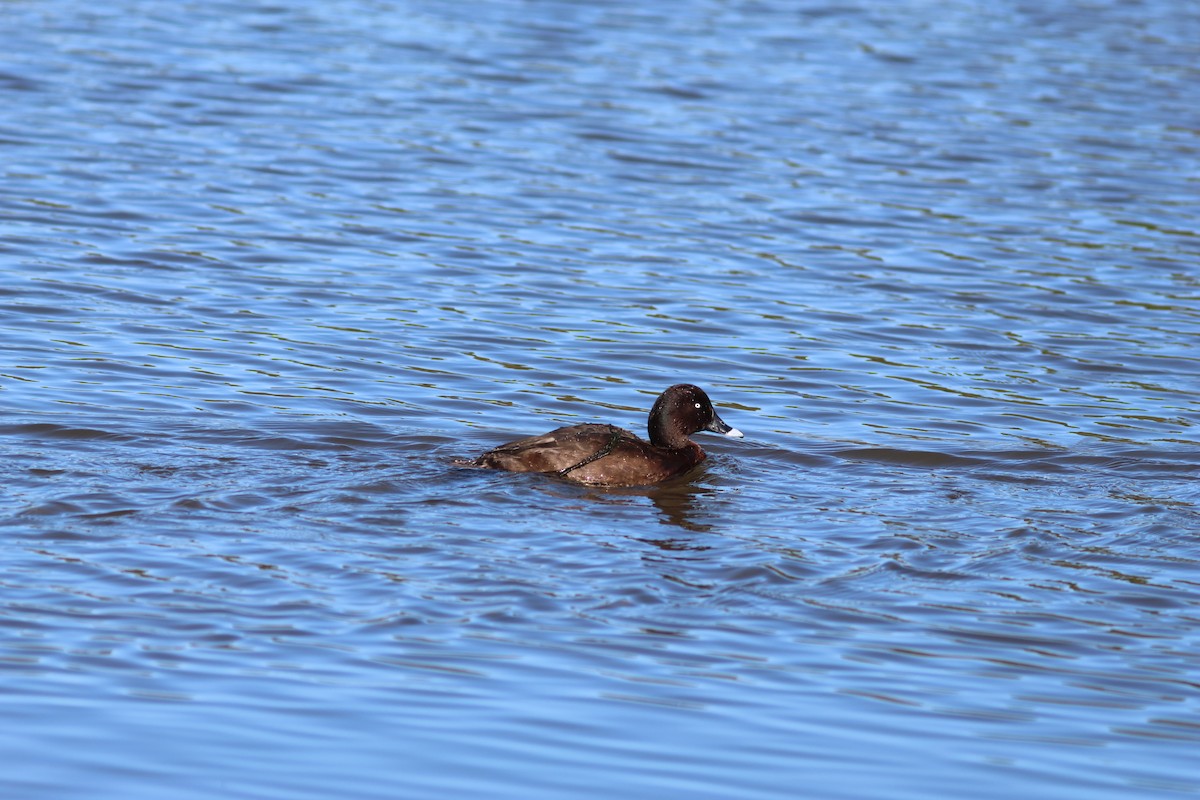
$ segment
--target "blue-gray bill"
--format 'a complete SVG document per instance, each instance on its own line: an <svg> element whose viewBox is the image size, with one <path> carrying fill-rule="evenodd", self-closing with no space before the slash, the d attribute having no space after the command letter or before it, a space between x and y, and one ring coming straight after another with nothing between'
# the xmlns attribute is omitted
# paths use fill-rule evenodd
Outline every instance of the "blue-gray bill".
<svg viewBox="0 0 1200 800"><path fill-rule="evenodd" d="M726 423L714 412L712 420L704 429L706 431L722 434L729 437L736 438L743 438L742 432L730 426Z"/></svg>

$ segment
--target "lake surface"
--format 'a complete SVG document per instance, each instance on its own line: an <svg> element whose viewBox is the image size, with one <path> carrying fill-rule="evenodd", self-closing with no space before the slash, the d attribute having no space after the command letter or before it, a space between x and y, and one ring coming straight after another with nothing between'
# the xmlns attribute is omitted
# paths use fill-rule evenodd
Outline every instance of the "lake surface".
<svg viewBox="0 0 1200 800"><path fill-rule="evenodd" d="M0 784L9 798L929 798L1175 797L1200 795L1200 12L1195 2L737 2L440 2L162 3L0 2L0 343ZM455 469L450 460L566 423L607 421L641 432L656 394L678 381L702 385L743 440L697 435L710 458L689 477L646 489L590 490L547 477Z"/></svg>

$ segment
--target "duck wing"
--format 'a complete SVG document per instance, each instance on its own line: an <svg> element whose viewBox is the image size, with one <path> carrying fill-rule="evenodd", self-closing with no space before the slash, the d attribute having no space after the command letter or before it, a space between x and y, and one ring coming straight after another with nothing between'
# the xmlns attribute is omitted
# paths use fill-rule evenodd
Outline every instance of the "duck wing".
<svg viewBox="0 0 1200 800"><path fill-rule="evenodd" d="M642 443L633 433L615 426L602 424L586 424L559 428L544 434L528 437L504 444L480 456L475 462L476 466L520 472L558 472L572 469L603 452L627 441Z"/></svg>

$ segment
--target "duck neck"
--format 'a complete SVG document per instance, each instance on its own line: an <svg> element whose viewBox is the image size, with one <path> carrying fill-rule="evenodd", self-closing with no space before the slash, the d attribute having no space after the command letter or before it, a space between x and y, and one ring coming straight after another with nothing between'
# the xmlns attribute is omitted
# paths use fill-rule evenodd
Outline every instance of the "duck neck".
<svg viewBox="0 0 1200 800"><path fill-rule="evenodd" d="M648 423L648 430L650 441L655 446L671 449L680 449L687 446L690 442L689 438L676 427L671 426L662 415L656 415L652 414Z"/></svg>

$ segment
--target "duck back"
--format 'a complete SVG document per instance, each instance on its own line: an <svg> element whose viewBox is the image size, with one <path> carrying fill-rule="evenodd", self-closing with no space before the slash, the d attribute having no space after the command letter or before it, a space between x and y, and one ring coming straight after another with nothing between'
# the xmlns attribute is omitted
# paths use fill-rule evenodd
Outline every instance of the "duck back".
<svg viewBox="0 0 1200 800"><path fill-rule="evenodd" d="M693 443L681 448L658 447L617 426L601 424L586 424L559 428L547 433L510 442L485 453L475 460L475 466L518 472L554 473L571 481L593 485L632 486L656 483L688 470L704 459L704 452Z"/></svg>

